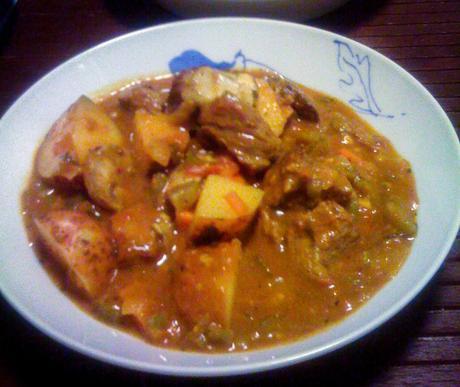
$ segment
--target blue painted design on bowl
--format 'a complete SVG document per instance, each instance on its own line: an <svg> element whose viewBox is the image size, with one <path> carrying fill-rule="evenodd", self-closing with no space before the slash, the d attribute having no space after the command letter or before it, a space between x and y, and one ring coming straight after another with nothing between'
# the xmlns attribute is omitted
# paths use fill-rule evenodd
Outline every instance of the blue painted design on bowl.
<svg viewBox="0 0 460 387"><path fill-rule="evenodd" d="M240 50L236 52L230 61L222 61L218 62L214 61L199 51L194 49L191 49L184 51L179 55L171 59L168 64L171 73L176 73L197 67L206 66L222 70L228 70L239 67L246 69L248 65L252 64L261 67L274 71L272 68L265 64L249 58Z"/></svg>
<svg viewBox="0 0 460 387"><path fill-rule="evenodd" d="M343 41L337 39L333 41L337 47L337 65L342 75L339 81L339 85L348 92L351 96L348 101L352 107L356 109L359 113L369 114L377 117L394 118L394 115L384 113L377 102L372 89L372 78L371 76L372 64L368 55L361 56L353 51L349 44Z"/></svg>

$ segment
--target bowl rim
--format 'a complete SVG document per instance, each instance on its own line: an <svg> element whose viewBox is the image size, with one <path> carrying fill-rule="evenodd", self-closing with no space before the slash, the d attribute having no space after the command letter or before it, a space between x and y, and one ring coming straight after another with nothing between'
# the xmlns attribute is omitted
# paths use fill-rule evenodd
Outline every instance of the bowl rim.
<svg viewBox="0 0 460 387"><path fill-rule="evenodd" d="M415 284L408 293L404 294L392 307L382 312L380 316L353 330L347 334L318 349L306 352L299 351L275 359L241 364L221 366L172 366L168 364L155 364L144 361L133 360L90 347L61 333L39 318L35 316L0 282L0 292L9 304L15 310L33 326L64 346L87 356L103 362L134 370L165 375L201 377L206 376L225 376L255 373L285 367L318 357L341 348L348 344L357 340L380 326L391 318L408 304L426 285L438 270L444 261L454 241L460 226L460 204L453 218L453 223L446 236L443 246L438 252L429 269ZM326 30L296 23L277 20L251 17L209 17L168 23L152 26L121 35L98 44L68 59L41 77L35 82L12 103L0 119L0 124L15 113L25 98L37 88L45 80L51 77L65 66L83 59L99 49L116 43L120 41L153 31L176 28L191 24L226 23L252 23L292 28L302 32L314 31L330 38L339 38L358 47L382 60L394 70L402 75L410 84L427 97L436 113L442 121L442 125L448 128L449 141L455 145L456 157L460 161L460 143L454 128L447 115L436 100L417 79L390 59L370 47L346 37ZM263 352L301 342L309 338L301 339L292 342L249 352ZM190 355L207 357L212 356L225 356L225 354L201 354L194 352L184 352L185 356Z"/></svg>

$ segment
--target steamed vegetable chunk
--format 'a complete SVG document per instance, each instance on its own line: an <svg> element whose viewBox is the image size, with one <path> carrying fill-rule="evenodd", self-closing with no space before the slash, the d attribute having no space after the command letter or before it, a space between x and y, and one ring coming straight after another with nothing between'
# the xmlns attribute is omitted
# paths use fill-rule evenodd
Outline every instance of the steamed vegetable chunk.
<svg viewBox="0 0 460 387"><path fill-rule="evenodd" d="M113 249L108 231L98 223L87 215L83 213L62 210L49 212L45 217L34 220L37 229L41 240L51 252L62 268L69 272L74 285L84 291L93 298L101 294L109 283L112 272L115 268L115 260L113 254Z"/></svg>
<svg viewBox="0 0 460 387"><path fill-rule="evenodd" d="M229 327L231 322L238 267L242 255L241 243L235 239L230 242L224 242L215 246L195 248L184 252L178 263L176 270L174 282L174 296L179 308L189 322L196 324L205 322L212 323L217 323L225 327Z"/></svg>
<svg viewBox="0 0 460 387"><path fill-rule="evenodd" d="M198 235L210 228L215 228L218 232L229 235L234 235L243 230L249 223L255 214L264 194L262 190L226 177L215 175L209 175L206 180L196 207L195 215L192 227L193 233Z"/></svg>

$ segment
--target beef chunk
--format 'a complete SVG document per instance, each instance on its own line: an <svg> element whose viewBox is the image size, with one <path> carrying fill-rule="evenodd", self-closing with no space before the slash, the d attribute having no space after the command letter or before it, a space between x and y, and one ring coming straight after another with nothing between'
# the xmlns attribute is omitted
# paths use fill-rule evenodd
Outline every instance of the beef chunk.
<svg viewBox="0 0 460 387"><path fill-rule="evenodd" d="M244 165L249 169L255 171L263 170L269 166L272 159L276 157L281 143L278 137L276 137L263 119L259 116L255 110L247 105L242 104L237 98L230 94L226 94L210 104L203 106L199 119L203 133L210 137L218 143L222 145Z"/></svg>

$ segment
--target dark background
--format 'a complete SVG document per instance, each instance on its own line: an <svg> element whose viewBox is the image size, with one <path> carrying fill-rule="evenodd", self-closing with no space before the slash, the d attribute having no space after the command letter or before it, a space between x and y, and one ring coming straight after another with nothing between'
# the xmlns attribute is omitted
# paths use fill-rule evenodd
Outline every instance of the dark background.
<svg viewBox="0 0 460 387"><path fill-rule="evenodd" d="M460 386L460 239L458 237L444 265L429 285L412 304L375 332L344 349L319 359L280 370L257 375L216 379L186 379L150 375L117 368L85 357L57 344L26 323L0 296L0 386L29 386L48 385L72 386L113 385L138 386L175 385L189 383L195 385L253 385L257 384L321 386L328 385L413 385ZM155 5L154 1L126 0L20 0L17 8L0 36L0 116L33 83L63 61L96 44L130 31L179 19ZM308 24L343 34L372 47L400 64L422 82L441 104L458 130L460 123L460 0L375 0L371 1L353 1L330 15L308 22Z"/></svg>

